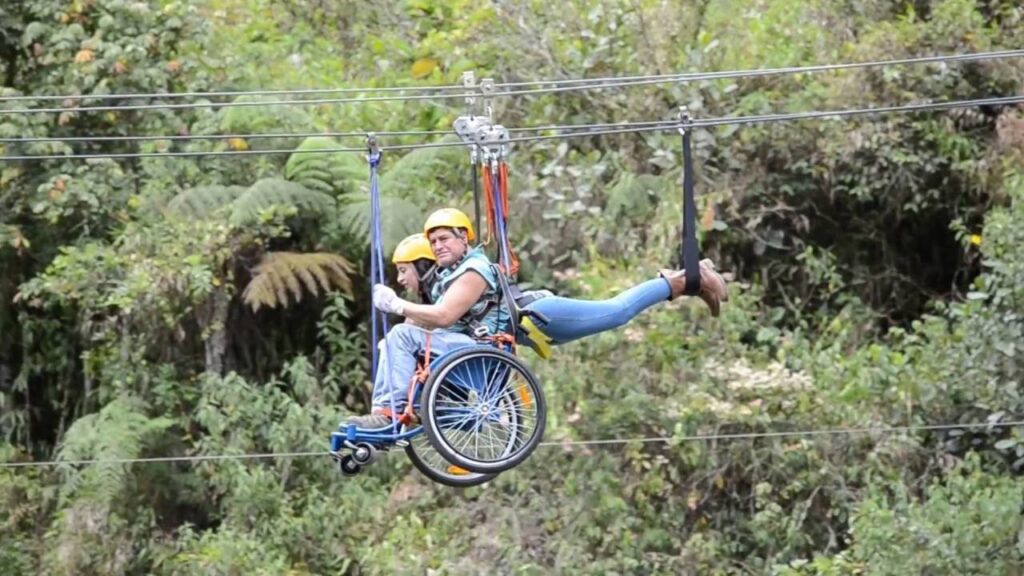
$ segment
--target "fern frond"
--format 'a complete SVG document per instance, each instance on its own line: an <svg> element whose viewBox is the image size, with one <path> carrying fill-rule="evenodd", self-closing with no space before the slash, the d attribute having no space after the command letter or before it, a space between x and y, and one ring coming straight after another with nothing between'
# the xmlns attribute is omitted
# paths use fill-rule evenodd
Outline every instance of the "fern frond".
<svg viewBox="0 0 1024 576"><path fill-rule="evenodd" d="M246 191L246 187L213 185L193 188L185 191L174 197L167 205L167 213L173 216L184 219L204 218L213 211L232 203Z"/></svg>
<svg viewBox="0 0 1024 576"><path fill-rule="evenodd" d="M279 100L273 96L253 95L244 95L236 98L234 102L264 102L268 104L260 106L234 106L223 108L220 114L220 128L224 133L233 134L287 132L298 130L308 130L311 126L310 115L302 107L283 105L272 105L268 103ZM265 140L253 140L254 144L260 142Z"/></svg>
<svg viewBox="0 0 1024 576"><path fill-rule="evenodd" d="M61 442L57 455L58 461L89 460L114 460L138 458L152 437L165 431L173 425L173 421L166 418L150 418L144 412L144 406L138 400L122 396L109 403L98 413L84 416L75 421L69 428ZM66 498L81 491L83 497L98 497L103 506L111 503L123 492L128 475L129 465L114 463L97 463L80 470L71 472L62 491L62 496Z"/></svg>
<svg viewBox="0 0 1024 576"><path fill-rule="evenodd" d="M406 199L389 196L381 196L381 224L385 254L390 254L401 240L411 234L422 231L422 224L425 218L424 211L416 204ZM341 207L339 213L339 220L346 229L357 238L369 239L370 233L370 205L369 198L364 198L357 201L346 204Z"/></svg>
<svg viewBox="0 0 1024 576"><path fill-rule="evenodd" d="M334 201L329 195L308 188L298 183L276 178L266 178L258 181L249 188L233 202L231 219L236 225L254 220L260 212L273 205L293 206L303 211L318 213L329 212L334 206Z"/></svg>
<svg viewBox="0 0 1024 576"><path fill-rule="evenodd" d="M243 300L256 313L263 305L273 309L278 306L287 307L292 297L296 303L302 300L303 287L315 297L334 288L350 293L352 288L351 277L353 268L350 262L340 255L324 253L269 252L254 270L254 276L242 294Z"/></svg>
<svg viewBox="0 0 1024 576"><path fill-rule="evenodd" d="M472 184L469 178L469 156L465 148L454 146L417 149L396 160L392 157L386 156L383 163L383 173L380 179L381 191L386 194L413 200L422 206L450 203L452 191L472 191ZM442 138L442 142L458 141L456 136Z"/></svg>
<svg viewBox="0 0 1024 576"><path fill-rule="evenodd" d="M340 143L330 138L322 137L311 137L303 141L287 161L284 174L287 180L299 183L309 188L334 195L340 199L359 194L365 186L368 179L368 168L366 162L360 156L349 153L325 153L307 152L343 147Z"/></svg>

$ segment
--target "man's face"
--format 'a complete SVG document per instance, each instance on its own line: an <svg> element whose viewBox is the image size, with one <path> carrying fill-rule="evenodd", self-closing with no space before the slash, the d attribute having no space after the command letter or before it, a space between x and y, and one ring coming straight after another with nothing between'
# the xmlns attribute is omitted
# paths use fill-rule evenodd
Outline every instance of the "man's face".
<svg viewBox="0 0 1024 576"><path fill-rule="evenodd" d="M450 266L459 261L465 254L468 247L466 241L454 230L450 228L438 228L428 232L428 238L430 245L438 264L443 267Z"/></svg>

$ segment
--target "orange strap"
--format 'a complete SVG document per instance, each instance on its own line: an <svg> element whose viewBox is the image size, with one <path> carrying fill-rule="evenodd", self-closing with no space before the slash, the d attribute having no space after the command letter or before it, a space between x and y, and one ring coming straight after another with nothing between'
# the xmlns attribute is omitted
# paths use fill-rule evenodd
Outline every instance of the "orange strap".
<svg viewBox="0 0 1024 576"><path fill-rule="evenodd" d="M484 244L489 244L491 238L497 235L496 213L491 180L491 171L489 165L485 164L482 167L482 176L484 187L484 193L487 202L488 232L488 240ZM499 195L506 231L509 215L508 182L508 166L507 162L500 162L499 167L498 177ZM508 250L510 261L508 270L503 263L500 267L507 276L514 277L519 271L519 261L510 244Z"/></svg>
<svg viewBox="0 0 1024 576"><path fill-rule="evenodd" d="M411 423L415 416L413 405L416 383L425 382L430 373L431 355L431 333L427 332L425 337L424 356L424 362L418 366L408 385L407 396L407 404L399 421L407 425Z"/></svg>
<svg viewBox="0 0 1024 576"><path fill-rule="evenodd" d="M508 344L511 348L513 353L515 353L517 344L514 336L510 334L502 332L488 337L486 339L497 345L504 344Z"/></svg>

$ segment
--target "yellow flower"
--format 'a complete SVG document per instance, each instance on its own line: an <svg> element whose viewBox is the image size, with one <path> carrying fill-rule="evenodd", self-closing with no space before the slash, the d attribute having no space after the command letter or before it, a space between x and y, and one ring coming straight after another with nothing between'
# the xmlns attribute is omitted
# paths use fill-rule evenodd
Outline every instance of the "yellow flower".
<svg viewBox="0 0 1024 576"><path fill-rule="evenodd" d="M95 57L93 51L88 49L81 50L75 55L74 60L77 63L85 63L93 61Z"/></svg>
<svg viewBox="0 0 1024 576"><path fill-rule="evenodd" d="M970 243L976 246L980 246L982 243L982 236L978 234L972 234L970 237Z"/></svg>
<svg viewBox="0 0 1024 576"><path fill-rule="evenodd" d="M229 148L233 150L240 151L248 150L249 147L245 139L240 138L229 138L227 141Z"/></svg>

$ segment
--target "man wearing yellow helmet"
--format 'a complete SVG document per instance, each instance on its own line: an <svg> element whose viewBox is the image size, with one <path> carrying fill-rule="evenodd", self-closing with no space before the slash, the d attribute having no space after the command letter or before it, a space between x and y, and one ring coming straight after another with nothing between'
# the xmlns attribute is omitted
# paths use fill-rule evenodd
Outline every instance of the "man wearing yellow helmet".
<svg viewBox="0 0 1024 576"><path fill-rule="evenodd" d="M428 330L432 353L439 355L455 348L475 344L474 335L495 334L508 330L509 314L497 305L499 288L498 279L486 255L481 248L470 248L476 234L467 215L456 209L447 208L432 213L425 223L424 232L436 261L437 269L428 298L424 303L413 303L399 297L394 290L383 284L376 285L373 290L373 305L382 311L403 316L410 322L397 325L385 336L373 392L373 407L371 415L351 418L348 423L367 429L383 428L392 425L391 407L401 411L407 402L408 383L415 371L415 356L425 349Z"/></svg>

